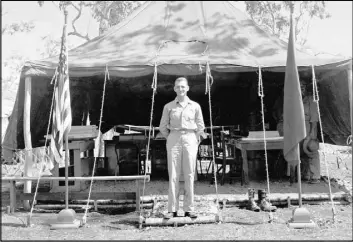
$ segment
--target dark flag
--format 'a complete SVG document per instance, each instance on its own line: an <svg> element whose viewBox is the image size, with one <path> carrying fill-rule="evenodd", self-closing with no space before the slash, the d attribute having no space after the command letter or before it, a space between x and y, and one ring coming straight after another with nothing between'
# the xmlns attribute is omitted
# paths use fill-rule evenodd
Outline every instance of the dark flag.
<svg viewBox="0 0 353 242"><path fill-rule="evenodd" d="M287 59L285 75L283 116L284 128L284 147L283 151L284 157L288 163L293 165L298 164L300 159L299 154L299 143L305 138L306 134L304 114L303 104L302 100L301 91L298 72L295 60L295 45L293 33L293 18L291 14L290 27L290 31L288 44Z"/></svg>
<svg viewBox="0 0 353 242"><path fill-rule="evenodd" d="M61 45L61 50L59 58L58 75L56 75L56 79L54 89L54 94L53 119L52 127L51 144L51 150L54 156L55 161L59 163L60 166L65 166L65 161L63 151L64 137L70 132L72 120L71 110L70 91L69 85L68 64L67 34L66 27L66 22L63 28L62 42Z"/></svg>

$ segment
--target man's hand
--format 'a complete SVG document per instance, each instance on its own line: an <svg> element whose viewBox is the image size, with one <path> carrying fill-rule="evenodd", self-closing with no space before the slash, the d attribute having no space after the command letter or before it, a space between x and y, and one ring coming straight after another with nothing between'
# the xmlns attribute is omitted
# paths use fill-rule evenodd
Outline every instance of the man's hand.
<svg viewBox="0 0 353 242"><path fill-rule="evenodd" d="M209 134L203 132L199 134L197 140L198 138L198 144L200 144L203 140L207 138Z"/></svg>
<svg viewBox="0 0 353 242"><path fill-rule="evenodd" d="M209 135L209 134L202 132L200 135L201 138L202 136L202 139L206 139Z"/></svg>

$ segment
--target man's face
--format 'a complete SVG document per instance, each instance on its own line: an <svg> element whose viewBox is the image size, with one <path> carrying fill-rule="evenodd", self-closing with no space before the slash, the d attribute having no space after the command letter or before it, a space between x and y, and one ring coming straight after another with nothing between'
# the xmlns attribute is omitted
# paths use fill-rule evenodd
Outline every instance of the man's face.
<svg viewBox="0 0 353 242"><path fill-rule="evenodd" d="M174 91L176 92L177 96L186 96L187 93L189 89L189 87L186 80L182 80L175 82Z"/></svg>

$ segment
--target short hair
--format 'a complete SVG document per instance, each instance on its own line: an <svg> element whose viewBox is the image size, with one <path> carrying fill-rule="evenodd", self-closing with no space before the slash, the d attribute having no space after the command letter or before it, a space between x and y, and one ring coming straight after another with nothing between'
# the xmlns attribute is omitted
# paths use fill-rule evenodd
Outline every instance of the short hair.
<svg viewBox="0 0 353 242"><path fill-rule="evenodd" d="M188 86L188 81L186 77L180 77L176 79L174 84L176 84L178 82L182 81L186 81L186 82Z"/></svg>

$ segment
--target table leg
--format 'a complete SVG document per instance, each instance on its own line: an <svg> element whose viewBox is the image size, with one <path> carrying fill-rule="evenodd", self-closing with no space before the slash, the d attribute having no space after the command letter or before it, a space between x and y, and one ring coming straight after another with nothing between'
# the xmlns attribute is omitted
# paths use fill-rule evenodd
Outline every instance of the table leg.
<svg viewBox="0 0 353 242"><path fill-rule="evenodd" d="M248 171L248 165L247 154L247 150L242 149L241 151L242 155L243 168L244 180L245 185L248 185L249 184Z"/></svg>
<svg viewBox="0 0 353 242"><path fill-rule="evenodd" d="M16 198L17 194L16 189L16 181L11 181L10 184L10 212L13 213L16 211L16 204L17 206Z"/></svg>
<svg viewBox="0 0 353 242"><path fill-rule="evenodd" d="M141 200L140 194L141 196L140 191L140 181L138 180L136 180L136 211L140 211L141 207L140 206L140 198Z"/></svg>

